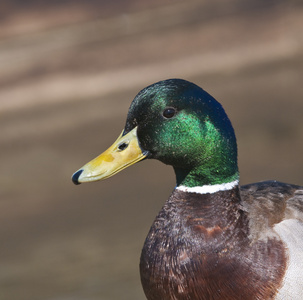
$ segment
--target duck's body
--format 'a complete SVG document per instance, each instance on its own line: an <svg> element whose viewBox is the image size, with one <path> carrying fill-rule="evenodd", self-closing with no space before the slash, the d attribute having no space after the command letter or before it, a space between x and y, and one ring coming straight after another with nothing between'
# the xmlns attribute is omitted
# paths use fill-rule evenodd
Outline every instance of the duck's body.
<svg viewBox="0 0 303 300"><path fill-rule="evenodd" d="M73 179L75 183L103 179L144 158L155 158L174 167L177 180L177 186L154 221L143 247L140 264L141 280L147 300L193 300L207 299L237 300L260 299L299 300L303 299L303 187L271 181L258 183L240 187L238 179L237 154L236 140L232 126L220 104L202 89L193 84L183 80L174 79L157 83L141 91L131 105L124 132L110 149L74 174Z"/></svg>
<svg viewBox="0 0 303 300"><path fill-rule="evenodd" d="M150 230L142 251L140 266L142 284L147 298L151 300L190 299L302 299L303 265L303 226L293 220L293 211L298 205L303 207L303 189L297 186L274 182L263 182L241 187L240 192L238 186L226 191L221 191L211 194L204 194L185 192L176 188L158 215ZM297 257L290 252L287 247L301 247L301 252ZM283 239L285 234L291 235L288 240ZM297 239L298 244L290 242L293 238ZM288 278L287 273L292 273L293 277ZM303 213L299 219L303 222Z"/></svg>

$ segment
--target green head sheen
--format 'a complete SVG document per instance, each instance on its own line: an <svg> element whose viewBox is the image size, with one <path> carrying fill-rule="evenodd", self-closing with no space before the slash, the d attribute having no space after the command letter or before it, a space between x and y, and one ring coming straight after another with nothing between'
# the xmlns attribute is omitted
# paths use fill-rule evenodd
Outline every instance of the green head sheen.
<svg viewBox="0 0 303 300"><path fill-rule="evenodd" d="M153 84L140 91L131 104L126 123L124 135L137 126L137 134L140 146L144 151L148 151L149 157L159 160L174 167L178 184L190 187L226 183L238 179L237 154L236 138L230 121L221 105L210 95L201 88L190 82L179 79L170 79Z"/></svg>

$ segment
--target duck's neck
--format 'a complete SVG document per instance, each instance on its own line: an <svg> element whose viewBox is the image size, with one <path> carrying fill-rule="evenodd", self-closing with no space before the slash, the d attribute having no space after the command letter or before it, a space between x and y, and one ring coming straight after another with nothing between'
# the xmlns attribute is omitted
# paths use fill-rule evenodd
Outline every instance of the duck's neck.
<svg viewBox="0 0 303 300"><path fill-rule="evenodd" d="M211 169L198 167L188 170L178 168L174 168L176 176L177 186L184 189L188 189L196 193L198 189L201 193L214 193L220 191L228 190L238 185L239 179L239 173L237 168L231 170L223 169L225 168Z"/></svg>
<svg viewBox="0 0 303 300"><path fill-rule="evenodd" d="M205 185L199 186L189 187L182 185L177 186L177 189L181 191L193 193L202 194L212 194L223 191L227 191L233 189L233 188L238 186L239 182L239 180L237 179L235 180L230 182L218 184L209 185Z"/></svg>

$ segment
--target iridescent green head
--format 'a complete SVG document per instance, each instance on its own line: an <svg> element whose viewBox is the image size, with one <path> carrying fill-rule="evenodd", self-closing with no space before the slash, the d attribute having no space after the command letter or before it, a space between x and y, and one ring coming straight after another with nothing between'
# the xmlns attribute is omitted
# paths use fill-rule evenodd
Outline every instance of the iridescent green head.
<svg viewBox="0 0 303 300"><path fill-rule="evenodd" d="M174 167L177 178L177 185L181 184L190 187L199 185L224 183L232 181L238 178L237 156L237 146L234 131L230 121L221 105L210 95L201 88L190 82L179 79L171 79L156 83L142 90L135 98L130 107L126 123L124 134L137 127L137 134L140 147L149 153L149 157L159 160Z"/></svg>
<svg viewBox="0 0 303 300"><path fill-rule="evenodd" d="M238 179L237 154L236 138L230 121L221 105L211 96L201 88L190 82L179 79L170 79L158 82L140 91L131 104L123 133L112 147L118 153L132 153L134 148L129 142L135 138L141 151L139 156L127 160L123 159L123 163L119 162L113 171L108 172L108 167L103 166L103 174L106 168L107 175L93 174L96 166L100 166L100 160L108 162L108 153L102 155L102 159L98 158L81 169L77 173L76 183L101 179L109 177L131 164L144 158L154 158L174 167L178 184L189 187L227 183Z"/></svg>

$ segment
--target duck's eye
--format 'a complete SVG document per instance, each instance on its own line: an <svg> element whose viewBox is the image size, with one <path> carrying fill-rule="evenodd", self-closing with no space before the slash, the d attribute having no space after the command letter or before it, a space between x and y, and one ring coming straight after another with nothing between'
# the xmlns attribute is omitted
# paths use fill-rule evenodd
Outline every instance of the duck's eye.
<svg viewBox="0 0 303 300"><path fill-rule="evenodd" d="M166 118L170 118L174 117L176 113L176 109L171 107L167 108L163 111L163 116Z"/></svg>

